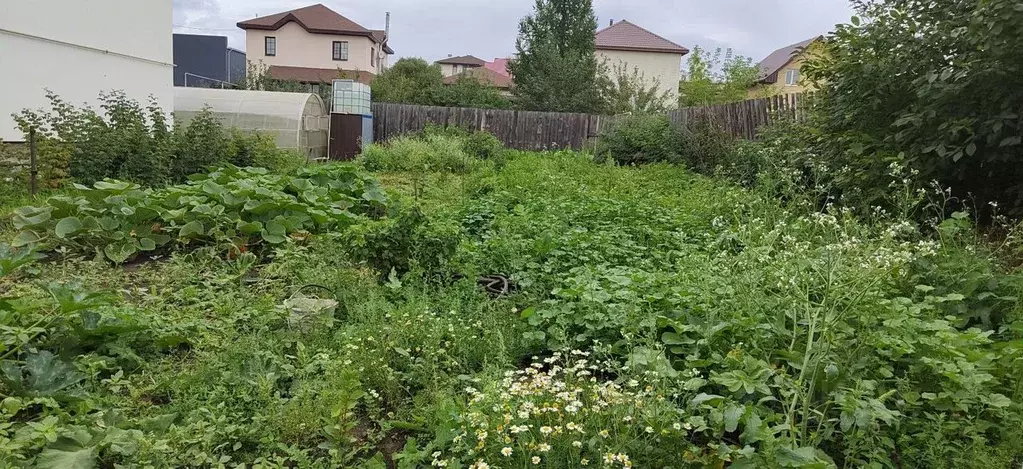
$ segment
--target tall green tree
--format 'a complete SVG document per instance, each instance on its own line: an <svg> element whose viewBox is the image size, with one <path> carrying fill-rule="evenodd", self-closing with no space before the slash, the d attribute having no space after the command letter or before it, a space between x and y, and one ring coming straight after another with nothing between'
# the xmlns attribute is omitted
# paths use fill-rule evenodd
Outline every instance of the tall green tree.
<svg viewBox="0 0 1023 469"><path fill-rule="evenodd" d="M518 37L516 41L517 57L510 62L508 67L515 80L514 92L521 107L525 109L548 111L581 112L600 112L605 109L602 90L606 83L602 65L595 56L595 32L597 24L591 0L536 0L533 14L525 17L520 21Z"/></svg>
<svg viewBox="0 0 1023 469"><path fill-rule="evenodd" d="M696 45L691 52L679 88L681 106L703 106L741 101L748 98L749 89L756 83L759 68L747 57L732 54L731 50L725 52L725 59L721 59L722 51L719 47L712 53Z"/></svg>
<svg viewBox="0 0 1023 469"><path fill-rule="evenodd" d="M442 86L443 74L439 66L435 64L431 65L421 58L401 58L374 80L371 86L374 101L397 103L432 105L434 91Z"/></svg>

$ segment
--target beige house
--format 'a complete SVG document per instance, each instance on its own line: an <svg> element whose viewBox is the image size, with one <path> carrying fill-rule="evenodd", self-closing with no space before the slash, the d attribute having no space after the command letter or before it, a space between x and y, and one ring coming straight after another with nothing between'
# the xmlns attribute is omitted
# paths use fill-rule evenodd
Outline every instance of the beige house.
<svg viewBox="0 0 1023 469"><path fill-rule="evenodd" d="M470 70L484 67L486 62L480 59L470 55L464 55L466 56L450 57L434 62L440 66L444 77L450 77Z"/></svg>
<svg viewBox="0 0 1023 469"><path fill-rule="evenodd" d="M683 56L688 53L688 49L625 20L612 24L596 33L596 52L599 60L604 60L611 71L618 67L624 67L629 72L637 68L649 83L656 81L661 91L667 91L672 101L677 100L679 83L681 79L681 69Z"/></svg>
<svg viewBox="0 0 1023 469"><path fill-rule="evenodd" d="M248 62L264 64L273 78L313 83L329 83L331 79L344 75L367 83L388 67L388 56L395 52L387 45L387 35L385 31L368 29L331 10L322 4L310 6L236 23L238 27L246 31L246 51Z"/></svg>
<svg viewBox="0 0 1023 469"><path fill-rule="evenodd" d="M805 91L812 91L813 87L803 79L801 68L808 55L813 53L816 48L823 40L823 36L818 36L813 38L776 50L759 63L760 73L760 79L757 85L750 90L750 97L762 97L783 94L801 93Z"/></svg>

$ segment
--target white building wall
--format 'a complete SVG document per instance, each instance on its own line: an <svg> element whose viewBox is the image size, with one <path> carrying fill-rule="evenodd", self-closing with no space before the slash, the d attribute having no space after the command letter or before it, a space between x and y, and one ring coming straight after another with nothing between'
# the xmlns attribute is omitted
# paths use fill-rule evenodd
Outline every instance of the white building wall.
<svg viewBox="0 0 1023 469"><path fill-rule="evenodd" d="M613 71L615 66L622 64L626 65L628 73L632 73L634 67L638 67L649 85L654 78L658 81L660 91L669 91L672 101L678 98L678 88L681 76L682 55L673 53L645 52L609 50L596 50L598 60L606 60L609 71Z"/></svg>
<svg viewBox="0 0 1023 469"><path fill-rule="evenodd" d="M257 63L261 60L267 67L272 65L329 69L338 69L357 71L365 71L377 74L386 67L386 63L371 65L372 53L380 46L367 37L310 33L296 22L289 22L276 31L252 29L246 30L246 53L248 61ZM349 55L347 61L335 61L332 54L334 41L347 41L349 45ZM276 38L276 56L265 55L265 40L268 36Z"/></svg>
<svg viewBox="0 0 1023 469"><path fill-rule="evenodd" d="M23 134L17 130L11 114L27 108L37 109L48 105L44 89L50 89L67 101L76 105L87 104L98 109L96 99L101 91L122 90L130 97L144 103L153 95L169 115L173 105L172 0L19 0L3 2L0 15L0 139L11 141L25 140Z"/></svg>

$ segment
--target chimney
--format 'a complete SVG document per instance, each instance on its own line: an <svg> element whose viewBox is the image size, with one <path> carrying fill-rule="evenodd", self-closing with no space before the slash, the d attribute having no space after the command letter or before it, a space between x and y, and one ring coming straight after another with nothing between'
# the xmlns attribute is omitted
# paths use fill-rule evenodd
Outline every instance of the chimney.
<svg viewBox="0 0 1023 469"><path fill-rule="evenodd" d="M609 26L613 26L614 22L613 18L611 18L609 24Z"/></svg>
<svg viewBox="0 0 1023 469"><path fill-rule="evenodd" d="M385 17L385 40L389 39L390 17L390 12L386 12Z"/></svg>

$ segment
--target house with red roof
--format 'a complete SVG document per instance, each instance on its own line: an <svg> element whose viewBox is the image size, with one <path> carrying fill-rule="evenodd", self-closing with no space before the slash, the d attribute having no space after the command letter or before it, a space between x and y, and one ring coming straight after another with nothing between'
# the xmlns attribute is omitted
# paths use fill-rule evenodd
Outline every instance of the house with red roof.
<svg viewBox="0 0 1023 469"><path fill-rule="evenodd" d="M368 29L321 4L301 8L239 22L237 26L246 31L246 53L249 62L264 64L272 78L310 83L330 83L334 78L345 77L368 83L388 66L388 57L395 53L388 45L385 30Z"/></svg>
<svg viewBox="0 0 1023 469"><path fill-rule="evenodd" d="M508 70L508 66L509 58L495 58L493 61L485 63L484 67L490 69L498 74L510 77L510 73Z"/></svg>
<svg viewBox="0 0 1023 469"><path fill-rule="evenodd" d="M611 70L622 66L629 74L637 68L649 84L656 81L661 91L667 91L672 99L677 99L683 56L689 53L688 49L669 40L627 21L622 20L596 32L596 52L599 59L604 61Z"/></svg>

